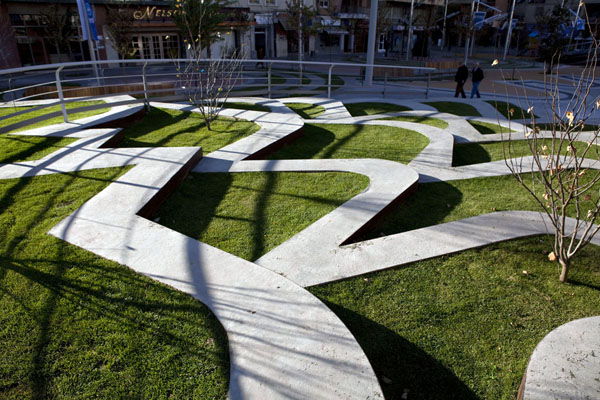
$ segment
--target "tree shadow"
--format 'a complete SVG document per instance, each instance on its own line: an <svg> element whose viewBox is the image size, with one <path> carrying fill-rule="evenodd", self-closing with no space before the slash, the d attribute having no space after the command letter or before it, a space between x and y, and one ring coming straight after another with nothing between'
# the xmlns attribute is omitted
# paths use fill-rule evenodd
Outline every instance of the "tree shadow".
<svg viewBox="0 0 600 400"><path fill-rule="evenodd" d="M478 399L477 395L470 389L450 370L422 349L386 327L355 312L336 304L321 299L344 323L355 337L367 356L379 380L386 399L458 399L463 400Z"/></svg>
<svg viewBox="0 0 600 400"><path fill-rule="evenodd" d="M305 124L303 128L303 135L293 142L285 146L281 149L270 156L269 159L275 160L288 159L312 159L335 140L335 135L330 131L319 126L310 124Z"/></svg>
<svg viewBox="0 0 600 400"><path fill-rule="evenodd" d="M137 338L130 344L146 354L148 345L169 346L181 354L193 354L200 359L212 360L216 363L226 363L221 381L228 381L228 348L226 334L216 319L204 305L163 285L141 276L120 265L107 261L45 233L56 221L65 217L81 203L101 189L101 182L112 182L124 169L110 169L99 177L91 171L2 181L0 206L8 215L14 215L14 220L2 229L0 261L0 301L5 306L11 303L11 312L3 318L24 318L32 328L27 338L15 339L15 351L25 351L21 358L28 361L11 380L15 384L8 390L26 390L33 398L46 398L51 394L54 378L67 376L76 379L94 370L97 380L99 371L89 359L94 357L100 365L112 363L116 354L105 354L95 346L103 346L105 341L117 341ZM82 347L91 349L95 356L85 355L74 371L57 373L55 366L72 362L77 346L64 348L64 354L57 355L55 348L74 334L72 323L80 328ZM207 346L183 331L165 322L165 318L194 326L199 323L209 330L215 345ZM137 364L139 357L119 361L124 365ZM148 355L149 362L159 365L163 362ZM143 392L144 387L134 387L132 393ZM32 202L30 207L18 204L24 201ZM141 376L130 377L133 381L145 379ZM102 339L96 344L95 338L98 334ZM10 360L10 350L5 356ZM88 188L95 183L94 190Z"/></svg>
<svg viewBox="0 0 600 400"><path fill-rule="evenodd" d="M9 141L19 142L21 148L15 153L8 156L0 155L0 164L3 163L7 164L17 162L29 160L33 158L38 153L50 149L55 146L59 149L60 147L55 144L62 142L66 144L75 140L71 139L66 139L58 137L47 137L43 138L22 136L4 135L2 139Z"/></svg>
<svg viewBox="0 0 600 400"><path fill-rule="evenodd" d="M452 165L453 167L483 163L490 162L491 158L489 154L485 149L485 148L478 143L461 143L454 145L453 154Z"/></svg>
<svg viewBox="0 0 600 400"><path fill-rule="evenodd" d="M353 242L361 241L408 231L434 225L440 224L462 200L463 194L449 183L441 181L442 182L433 182L419 185L416 191L405 199L395 204L386 211L386 214L378 218L372 228L365 232L363 236L356 238Z"/></svg>
<svg viewBox="0 0 600 400"><path fill-rule="evenodd" d="M200 238L216 215L216 210L225 197L233 182L233 176L229 173L190 173L181 185L177 188L173 194L166 199L159 209L156 215L160 218L159 224L196 239Z"/></svg>

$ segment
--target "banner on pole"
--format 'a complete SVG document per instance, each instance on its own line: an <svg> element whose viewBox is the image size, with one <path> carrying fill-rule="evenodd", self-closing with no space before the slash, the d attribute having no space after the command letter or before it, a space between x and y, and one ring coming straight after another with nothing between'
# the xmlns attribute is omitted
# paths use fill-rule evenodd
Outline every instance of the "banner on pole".
<svg viewBox="0 0 600 400"><path fill-rule="evenodd" d="M95 24L95 21L92 8L89 0L77 0L77 4L82 30L82 35L84 40L87 40L90 36L94 41L98 41L98 36Z"/></svg>
<svg viewBox="0 0 600 400"><path fill-rule="evenodd" d="M480 29L482 28L486 13L487 12L481 11L476 11L478 12L474 12L473 23L474 23L474 27L479 30Z"/></svg>

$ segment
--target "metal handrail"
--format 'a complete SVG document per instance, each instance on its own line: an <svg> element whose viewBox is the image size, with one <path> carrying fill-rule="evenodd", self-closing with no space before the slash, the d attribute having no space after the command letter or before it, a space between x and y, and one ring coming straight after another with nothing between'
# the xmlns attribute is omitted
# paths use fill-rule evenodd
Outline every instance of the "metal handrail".
<svg viewBox="0 0 600 400"><path fill-rule="evenodd" d="M24 114L42 108L60 104L64 121L68 123L68 114L75 112L81 108L67 110L65 104L76 101L114 96L109 94L83 96L77 99L65 99L65 93L79 91L87 86L63 88L64 83L84 82L94 78L94 84L88 87L110 88L125 85L141 85L143 90L135 90L129 94L143 94L143 102L149 108L150 92L154 95L174 91L174 96L181 95L176 84L178 75L175 64L195 62L208 63L215 59L194 59L183 58L177 59L105 60L61 63L32 66L0 70L0 81L8 83L8 89L1 92L2 96L9 94L12 105L16 106L18 102L40 96L57 95L57 102L28 110L19 111L18 114ZM256 85L266 84L266 94L270 98L275 90L278 94L290 86L288 76L285 83L275 83L272 71L279 70L275 65L292 73L303 71L320 75L325 81L325 86L319 83L305 84L302 75L294 85L295 90L303 93L302 87L316 86L322 90L327 89L327 97L331 99L332 89L342 86L333 82L333 68L360 68L359 73L349 75L355 79L360 80L360 73L367 67L374 67L388 70L392 69L417 71L419 75L427 79L426 98L429 92L429 81L436 68L372 64L334 62L254 59L245 59L241 62L246 66L259 63L269 66L265 76L251 76L259 70L245 68L241 79L252 79L241 85L241 91L254 92L261 90ZM113 76L105 74L105 69L100 68L101 74L96 78L91 67L121 65L125 68L135 68L132 74L118 73ZM25 94L30 89L45 86L56 86L56 90L51 90L43 93ZM173 71L151 71L152 67L163 66L173 67ZM383 90L384 97L388 91L388 74L386 71ZM154 84L173 84L173 88L150 87ZM219 62L240 62L240 59L223 59ZM17 80L23 80L26 85L20 86L16 84ZM94 75L82 77L74 74L90 74ZM319 67L315 70L309 71L306 67ZM128 82L114 82L124 78ZM374 83L374 87L380 88L380 84ZM306 89L307 95L313 89ZM33 79L33 83L26 80ZM348 75L338 74L344 77ZM82 107L86 109L92 106Z"/></svg>

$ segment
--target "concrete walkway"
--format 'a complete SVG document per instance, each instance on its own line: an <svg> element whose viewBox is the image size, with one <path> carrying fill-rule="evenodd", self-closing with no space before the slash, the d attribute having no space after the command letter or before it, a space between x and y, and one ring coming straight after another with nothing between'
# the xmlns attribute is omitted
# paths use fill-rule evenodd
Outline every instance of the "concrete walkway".
<svg viewBox="0 0 600 400"><path fill-rule="evenodd" d="M346 327L327 307L302 287L328 282L513 238L545 233L547 221L538 213L521 211L498 212L347 245L348 240L387 207L420 182L502 175L509 173L503 161L451 168L453 141L501 140L497 135L481 135L464 118L438 112L432 107L413 100L394 100L414 111L353 118L338 100L291 98L280 101L251 98L229 100L259 103L273 109L270 113L224 109L223 115L254 121L262 128L254 134L202 157L201 148L100 148L118 129L80 129L78 124L90 127L94 120L25 131L17 134L79 137L78 141L40 160L0 166L0 179L66 172L75 170L130 165L134 167L50 231L55 236L117 262L192 295L210 307L227 332L230 346L231 366L230 398L305 398L318 399L341 398L382 398L381 388L367 358ZM151 214L148 210L163 195L165 186L178 183L189 170L197 172L328 171L354 172L368 176L371 183L367 189L253 263L244 260L161 226L145 218ZM304 121L285 106L284 102L308 102L324 106L325 113L310 123L361 124L396 126L416 131L426 136L430 143L409 165L373 159L315 160L251 160L266 149L278 145L302 128ZM449 127L444 129L404 121L378 121L374 119L395 115L426 116L447 120ZM497 118L494 107L482 101L473 101L483 120ZM159 107L195 111L188 104L154 103ZM361 99L355 101L391 101L387 99ZM589 168L598 168L599 163L590 161Z"/></svg>

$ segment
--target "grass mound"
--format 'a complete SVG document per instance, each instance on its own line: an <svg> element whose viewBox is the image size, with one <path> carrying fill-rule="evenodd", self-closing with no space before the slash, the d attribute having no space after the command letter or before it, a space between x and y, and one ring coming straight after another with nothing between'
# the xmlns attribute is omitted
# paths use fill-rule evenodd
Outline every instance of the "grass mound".
<svg viewBox="0 0 600 400"><path fill-rule="evenodd" d="M183 112L183 111L153 108L142 120L123 130L125 137L120 147L161 147L202 146L204 154L209 153L258 131L260 127L252 122L220 117L211 124L211 131L207 129L204 121L198 113Z"/></svg>
<svg viewBox="0 0 600 400"><path fill-rule="evenodd" d="M345 104L346 108L352 116L361 116L370 115L393 112L410 111L411 109L407 107L390 103L368 102L362 102L360 103L353 103Z"/></svg>
<svg viewBox="0 0 600 400"><path fill-rule="evenodd" d="M313 158L317 159L332 158L378 158L407 163L419 154L428 144L428 139L414 131L392 127L367 125L305 124L303 136L291 144L285 147L271 156L272 159L304 159Z"/></svg>
<svg viewBox="0 0 600 400"><path fill-rule="evenodd" d="M124 172L127 168L112 168L0 181L0 287L0 397L9 399L42 398L169 398L226 398L229 376L229 360L226 334L209 309L189 296L135 273L127 268L48 235L47 231Z"/></svg>
<svg viewBox="0 0 600 400"><path fill-rule="evenodd" d="M574 319L597 315L600 308L600 266L597 261L600 256L600 247L588 246L574 261L571 284L560 284L556 264L548 261L545 251L549 248L551 238L533 237L501 243L346 280L310 288L311 292L324 301L341 319L354 335L369 359L380 380L386 399L400 399L407 392L409 399L506 399L515 399L519 385L529 358L538 342L553 329Z"/></svg>
<svg viewBox="0 0 600 400"><path fill-rule="evenodd" d="M253 261L285 241L363 190L369 182L367 177L349 173L289 173L279 173L191 174L173 196L166 201L159 211L160 223L175 230L248 260Z"/></svg>

